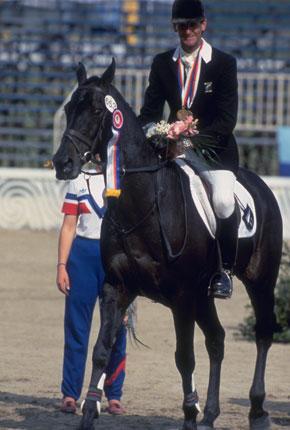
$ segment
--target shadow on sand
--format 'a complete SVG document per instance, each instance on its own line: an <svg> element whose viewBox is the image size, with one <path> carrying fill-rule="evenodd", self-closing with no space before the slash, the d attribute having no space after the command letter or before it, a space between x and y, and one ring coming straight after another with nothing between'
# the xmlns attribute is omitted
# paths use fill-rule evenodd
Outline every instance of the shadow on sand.
<svg viewBox="0 0 290 430"><path fill-rule="evenodd" d="M265 408L269 413L272 422L276 425L282 430L283 427L290 429L290 402L284 402L273 400L265 400ZM250 403L248 399L243 399L231 398L230 403L244 407L250 409Z"/></svg>
<svg viewBox="0 0 290 430"><path fill-rule="evenodd" d="M80 414L76 415L63 414L59 410L59 399L48 398L44 397L36 397L10 393L4 392L0 392L0 429L10 430L14 429L23 430L77 430L81 419ZM130 415L119 416L117 417L103 413L100 419L95 422L95 429L98 430L156 430L181 430L182 426L183 420L154 415L150 416ZM231 430L228 428L216 428L216 430ZM2 407L6 407L4 416ZM7 417L7 409L9 414Z"/></svg>

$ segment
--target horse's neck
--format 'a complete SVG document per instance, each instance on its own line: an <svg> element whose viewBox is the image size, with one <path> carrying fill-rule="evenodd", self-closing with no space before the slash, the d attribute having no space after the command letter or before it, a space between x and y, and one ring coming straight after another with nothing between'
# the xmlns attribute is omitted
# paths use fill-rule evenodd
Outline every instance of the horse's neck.
<svg viewBox="0 0 290 430"><path fill-rule="evenodd" d="M136 116L128 104L127 104L119 93L118 104L118 108L121 112L123 117L123 126L117 130L119 134L118 142L122 167L129 168L148 166L156 163L157 157L153 149L146 140L146 137Z"/></svg>
<svg viewBox="0 0 290 430"><path fill-rule="evenodd" d="M111 126L118 134L117 149L119 152L119 167L128 170L140 169L140 172L131 172L121 178L122 199L109 199L108 205L108 209L115 212L113 216L121 219L121 223L127 223L132 224L136 223L136 218L140 217L140 212L148 210L148 205L151 206L154 199L154 176L150 174L142 173L142 170L146 170L149 166L155 166L157 163L157 157L151 145L147 142L146 137L135 115L126 102L120 102L116 98L118 108L123 116L123 124L121 128L116 130L114 126L114 121L105 129L110 130L113 138ZM136 199L138 199L138 204L136 207Z"/></svg>
<svg viewBox="0 0 290 430"><path fill-rule="evenodd" d="M124 165L124 167L129 168L149 166L156 164L156 155L152 148L146 140L146 138L143 133L133 134L131 135L129 131L124 134L123 140L122 137L120 142L121 154L121 159Z"/></svg>

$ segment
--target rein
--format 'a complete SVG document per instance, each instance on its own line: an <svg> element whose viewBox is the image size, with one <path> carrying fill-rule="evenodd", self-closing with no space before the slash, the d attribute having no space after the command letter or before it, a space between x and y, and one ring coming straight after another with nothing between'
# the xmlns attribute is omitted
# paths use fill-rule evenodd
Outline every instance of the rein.
<svg viewBox="0 0 290 430"><path fill-rule="evenodd" d="M127 236L130 234L143 224L147 219L154 211L157 206L156 197L155 200L152 206L142 219L139 221L132 227L126 230L116 222L113 218L109 217L107 221L110 221L117 231L121 236ZM121 170L122 175L124 176L127 174L146 172L150 173L158 171L167 165L169 163L166 161L153 166L146 166L134 168L124 168L124 166ZM155 198L156 196L156 191L155 193ZM106 221L106 217L104 220Z"/></svg>
<svg viewBox="0 0 290 430"><path fill-rule="evenodd" d="M150 172L155 172L161 169L167 165L168 165L168 160L166 160L154 166L147 166L132 168L128 168L122 167L121 169L121 173L123 176L127 174L134 173L147 172L152 173Z"/></svg>
<svg viewBox="0 0 290 430"><path fill-rule="evenodd" d="M105 218L104 217L104 221L110 221L120 235L124 237L124 236L128 236L130 234L143 224L149 217L154 211L156 207L156 202L155 200L153 204L151 207L142 219L139 221L132 227L126 230L116 222L113 218L109 217L108 216L108 220Z"/></svg>
<svg viewBox="0 0 290 430"><path fill-rule="evenodd" d="M185 190L180 170L178 169L179 180L181 185L182 199L183 199L184 215L185 232L181 248L178 252L174 253L166 232L160 209L159 196L159 186L160 180L158 180L158 174L155 178L154 184L155 192L155 198L153 204L144 217L133 226L127 229L125 229L111 217L104 218L104 221L109 222L113 225L119 235L121 236L125 250L134 267L137 266L129 246L126 239L128 235L129 235L139 228L150 216L157 209L160 228L167 254L168 262L172 262L182 255L186 245L188 237L188 226L187 207ZM170 163L167 160L155 166L148 166L137 168L124 169L123 174L129 173L152 172L158 172Z"/></svg>

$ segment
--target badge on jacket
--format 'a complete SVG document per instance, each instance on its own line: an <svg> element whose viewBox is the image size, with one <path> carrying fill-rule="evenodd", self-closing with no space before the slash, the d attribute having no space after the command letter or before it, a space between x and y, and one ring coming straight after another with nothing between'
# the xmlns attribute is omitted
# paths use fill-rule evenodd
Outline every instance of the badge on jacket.
<svg viewBox="0 0 290 430"><path fill-rule="evenodd" d="M213 91L213 87L212 82L204 82L204 89L205 93L212 93Z"/></svg>

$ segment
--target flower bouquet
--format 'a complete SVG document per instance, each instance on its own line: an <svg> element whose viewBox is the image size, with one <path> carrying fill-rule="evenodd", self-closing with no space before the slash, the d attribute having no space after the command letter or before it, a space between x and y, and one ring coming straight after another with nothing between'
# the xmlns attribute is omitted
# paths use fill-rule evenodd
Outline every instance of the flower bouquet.
<svg viewBox="0 0 290 430"><path fill-rule="evenodd" d="M194 119L192 115L189 114L186 118L170 124L163 120L158 123L151 126L148 130L146 136L153 145L156 150L165 158L173 159L181 155L189 148L193 150L207 162L217 162L217 155L214 149L217 147L215 139L209 135L199 135L199 131L197 129L198 119Z"/></svg>

